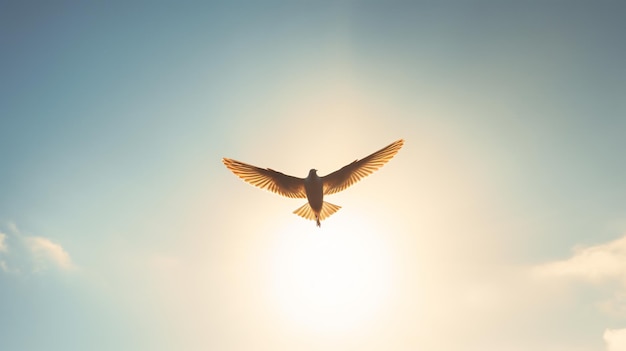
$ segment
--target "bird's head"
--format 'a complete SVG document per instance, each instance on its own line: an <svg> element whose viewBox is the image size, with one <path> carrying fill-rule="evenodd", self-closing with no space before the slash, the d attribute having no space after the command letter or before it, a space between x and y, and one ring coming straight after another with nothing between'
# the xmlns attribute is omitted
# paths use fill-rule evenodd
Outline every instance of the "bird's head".
<svg viewBox="0 0 626 351"><path fill-rule="evenodd" d="M309 176L315 175L316 177L317 173L316 175L317 170L315 169L310 169L309 174Z"/></svg>

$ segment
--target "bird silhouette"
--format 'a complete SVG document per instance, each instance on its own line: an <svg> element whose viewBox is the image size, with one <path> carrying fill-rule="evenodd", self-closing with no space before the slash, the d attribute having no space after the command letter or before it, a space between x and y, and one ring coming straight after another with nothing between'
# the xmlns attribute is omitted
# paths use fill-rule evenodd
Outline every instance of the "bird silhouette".
<svg viewBox="0 0 626 351"><path fill-rule="evenodd" d="M321 227L320 222L340 209L340 206L323 201L324 196L339 192L353 185L361 179L377 170L394 157L403 145L405 140L400 139L360 160L356 160L336 171L322 177L317 176L317 169L311 169L306 179L292 176L267 168L261 168L228 158L223 158L222 161L226 167L243 180L253 185L290 198L307 198L308 202L293 212L303 218L316 221L316 226Z"/></svg>

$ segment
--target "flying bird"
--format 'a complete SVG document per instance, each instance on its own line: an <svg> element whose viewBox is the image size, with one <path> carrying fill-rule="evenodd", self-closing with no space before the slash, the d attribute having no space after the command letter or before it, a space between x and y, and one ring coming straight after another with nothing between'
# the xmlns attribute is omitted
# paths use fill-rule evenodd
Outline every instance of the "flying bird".
<svg viewBox="0 0 626 351"><path fill-rule="evenodd" d="M291 198L305 198L309 201L293 212L303 218L316 221L316 226L321 227L320 222L340 209L340 206L323 201L324 196L339 192L353 185L361 179L377 170L394 157L403 145L405 140L400 139L360 160L356 160L336 171L322 177L318 176L316 169L311 169L306 178L300 178L284 174L269 168L261 168L228 158L223 158L222 161L226 167L243 180L257 187L268 190L283 196Z"/></svg>

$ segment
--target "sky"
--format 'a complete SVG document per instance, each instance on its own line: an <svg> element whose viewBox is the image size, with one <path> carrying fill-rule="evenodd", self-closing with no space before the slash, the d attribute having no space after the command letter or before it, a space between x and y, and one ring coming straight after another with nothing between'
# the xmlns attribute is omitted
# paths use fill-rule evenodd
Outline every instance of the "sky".
<svg viewBox="0 0 626 351"><path fill-rule="evenodd" d="M0 350L281 350L626 351L626 64L626 8L621 1L421 1L117 2L0 2ZM325 200L343 207L319 227L291 213L304 202L256 189L231 174L221 162L223 156L304 178L313 167L323 176L402 137L406 144L389 164L350 188Z"/></svg>

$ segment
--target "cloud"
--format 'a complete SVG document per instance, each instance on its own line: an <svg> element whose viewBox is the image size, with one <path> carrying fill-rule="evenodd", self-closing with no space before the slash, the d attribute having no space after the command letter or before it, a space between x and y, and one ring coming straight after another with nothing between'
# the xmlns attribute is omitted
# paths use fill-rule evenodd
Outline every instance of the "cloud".
<svg viewBox="0 0 626 351"><path fill-rule="evenodd" d="M591 284L599 290L604 292L605 299L596 303L596 306L606 314L617 316L626 316L626 235L611 242L587 247L579 247L575 249L571 257L564 260L551 262L534 267L533 272L536 276L547 278L562 278L580 281Z"/></svg>
<svg viewBox="0 0 626 351"><path fill-rule="evenodd" d="M26 237L24 240L33 257L35 265L34 270L37 271L47 268L47 263L51 263L62 269L70 269L74 268L72 262L68 253L64 250L62 246L44 237Z"/></svg>
<svg viewBox="0 0 626 351"><path fill-rule="evenodd" d="M607 351L626 351L626 329L606 329L603 336L607 347Z"/></svg>
<svg viewBox="0 0 626 351"><path fill-rule="evenodd" d="M585 248L576 248L571 258L565 260L548 263L535 268L535 273L545 276L557 276L583 279L591 282L600 283L612 280L617 280L626 284L626 235L611 242Z"/></svg>
<svg viewBox="0 0 626 351"><path fill-rule="evenodd" d="M574 249L571 257L567 259L548 263L534 267L533 272L536 276L552 278L557 277L574 279L592 284L599 289L610 291L612 296L606 300L595 304L601 311L608 314L618 316L626 316L626 234L620 238L607 243L586 247L578 247ZM622 329L606 329L603 336L608 351L626 351L626 328Z"/></svg>
<svg viewBox="0 0 626 351"><path fill-rule="evenodd" d="M41 272L51 268L55 268L63 270L71 270L76 268L72 261L70 256L66 250L59 244L46 237L40 236L34 236L21 233L15 224L11 222L6 225L9 230L5 233L0 232L0 270L6 273Z"/></svg>
<svg viewBox="0 0 626 351"><path fill-rule="evenodd" d="M7 235L1 232L0 233L0 252L6 252L8 251L7 244L5 243Z"/></svg>
<svg viewBox="0 0 626 351"><path fill-rule="evenodd" d="M7 253L8 251L8 247L6 243L6 241L7 235L1 232L0 233L0 253ZM2 260L0 260L0 269L4 272L8 272L9 270L6 261Z"/></svg>

